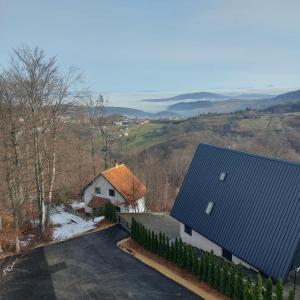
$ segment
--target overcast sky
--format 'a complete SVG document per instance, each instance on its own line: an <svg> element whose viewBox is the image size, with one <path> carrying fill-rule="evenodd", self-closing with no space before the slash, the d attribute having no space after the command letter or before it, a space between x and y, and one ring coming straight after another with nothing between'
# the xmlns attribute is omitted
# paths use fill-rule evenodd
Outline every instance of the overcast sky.
<svg viewBox="0 0 300 300"><path fill-rule="evenodd" d="M294 0L183 0L138 0L134 1L118 0L96 1L52 0L45 1L35 0L0 0L0 66L6 66L13 47L17 47L23 44L42 47L49 56L57 56L59 62L63 67L74 66L79 68L85 75L86 84L95 92L132 92L136 91L209 90L217 88L265 88L269 87L292 88L300 88L300 0Z"/></svg>

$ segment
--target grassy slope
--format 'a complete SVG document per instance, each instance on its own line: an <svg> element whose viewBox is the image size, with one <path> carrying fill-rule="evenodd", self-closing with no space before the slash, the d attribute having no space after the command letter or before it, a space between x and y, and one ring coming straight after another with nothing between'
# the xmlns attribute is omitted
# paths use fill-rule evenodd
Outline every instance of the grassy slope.
<svg viewBox="0 0 300 300"><path fill-rule="evenodd" d="M160 123L158 122L152 123L153 122L142 125L140 125L129 128L128 133L128 137L126 137L126 141L129 149L134 149L143 150L153 145L166 141L170 138L175 134L176 134L176 130L172 131L172 127L170 124Z"/></svg>
<svg viewBox="0 0 300 300"><path fill-rule="evenodd" d="M200 142L216 143L222 145L232 145L241 149L268 153L268 140L282 144L286 135L285 130L295 133L299 132L298 124L300 123L300 113L278 114L270 114L250 112L243 112L234 114L207 115L174 122L157 122L133 127L128 131L129 135L126 139L128 149L143 150L156 145L170 146L175 147L180 144L183 144L177 148L183 148L189 144L196 144ZM284 147L293 154L298 152L298 149L291 149L289 144L284 144ZM251 144L252 142L258 143L256 148L251 145L245 145L245 143ZM294 155L289 159L295 159L298 155Z"/></svg>

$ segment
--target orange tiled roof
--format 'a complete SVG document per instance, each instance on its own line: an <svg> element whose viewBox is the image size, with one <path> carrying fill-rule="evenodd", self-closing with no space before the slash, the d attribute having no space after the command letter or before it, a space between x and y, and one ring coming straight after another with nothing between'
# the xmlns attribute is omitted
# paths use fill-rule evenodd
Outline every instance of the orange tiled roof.
<svg viewBox="0 0 300 300"><path fill-rule="evenodd" d="M100 208L105 206L106 203L110 202L110 200L106 198L95 196L93 196L93 197L88 204L88 207L96 208Z"/></svg>
<svg viewBox="0 0 300 300"><path fill-rule="evenodd" d="M116 166L101 173L103 177L112 184L125 199L129 203L133 203L142 197L146 194L146 187L139 178L137 178L125 164L121 164Z"/></svg>

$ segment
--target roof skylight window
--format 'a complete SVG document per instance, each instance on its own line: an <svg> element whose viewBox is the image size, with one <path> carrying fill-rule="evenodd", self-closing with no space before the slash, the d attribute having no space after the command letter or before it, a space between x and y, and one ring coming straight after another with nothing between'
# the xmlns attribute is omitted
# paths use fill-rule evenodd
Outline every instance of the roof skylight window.
<svg viewBox="0 0 300 300"><path fill-rule="evenodd" d="M220 181L224 181L226 179L227 173L226 172L222 172L219 177Z"/></svg>
<svg viewBox="0 0 300 300"><path fill-rule="evenodd" d="M210 201L209 201L205 210L205 212L207 215L211 215L214 205L214 202Z"/></svg>

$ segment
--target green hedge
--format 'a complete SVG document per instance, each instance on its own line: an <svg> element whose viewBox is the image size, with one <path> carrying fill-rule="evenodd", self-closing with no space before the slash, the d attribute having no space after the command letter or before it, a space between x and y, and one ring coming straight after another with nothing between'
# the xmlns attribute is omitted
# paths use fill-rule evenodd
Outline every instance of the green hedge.
<svg viewBox="0 0 300 300"><path fill-rule="evenodd" d="M105 218L109 220L114 223L118 222L117 221L116 208L111 202L107 203L106 202L104 209L104 214Z"/></svg>
<svg viewBox="0 0 300 300"><path fill-rule="evenodd" d="M261 274L257 274L256 283L254 283L251 274L245 279L242 272L242 267L226 261L210 252L204 252L199 258L196 250L192 246L185 243L180 239L176 239L170 243L168 238L162 231L158 234L145 228L144 225L132 218L131 231L131 237L140 245L147 250L159 256L163 257L189 272L195 274L199 280L207 283L211 287L234 300L279 300L283 299L283 286L281 281L277 282L276 288L274 292L272 281L269 277L266 282L266 288L264 288ZM288 299L293 300L295 295L291 291ZM275 291L276 296L272 296Z"/></svg>

